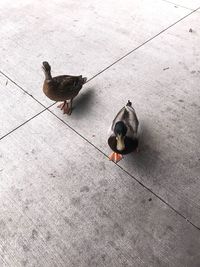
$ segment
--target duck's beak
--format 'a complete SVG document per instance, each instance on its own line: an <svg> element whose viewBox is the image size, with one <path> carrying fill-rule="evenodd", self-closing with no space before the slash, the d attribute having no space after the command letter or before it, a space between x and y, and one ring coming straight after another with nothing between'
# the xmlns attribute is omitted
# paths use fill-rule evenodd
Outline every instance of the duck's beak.
<svg viewBox="0 0 200 267"><path fill-rule="evenodd" d="M120 134L119 133L116 137L117 143L117 150L119 151L123 151L125 149L125 145L124 141L125 137Z"/></svg>

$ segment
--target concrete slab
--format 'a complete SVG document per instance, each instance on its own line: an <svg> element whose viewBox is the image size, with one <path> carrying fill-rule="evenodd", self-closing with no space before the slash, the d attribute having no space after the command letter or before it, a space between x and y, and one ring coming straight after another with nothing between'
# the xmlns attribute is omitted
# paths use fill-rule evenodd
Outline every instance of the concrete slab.
<svg viewBox="0 0 200 267"><path fill-rule="evenodd" d="M79 266L83 267L106 266L135 266L189 266L198 267L200 259L200 232L148 191L143 188L121 169L107 160L107 158L47 111L41 114L5 138L1 147L0 164L1 168L0 175L0 253L3 266L49 266Z"/></svg>
<svg viewBox="0 0 200 267"><path fill-rule="evenodd" d="M42 61L47 60L52 64L53 74L56 75L65 73L78 74L82 74L91 77L120 57L156 34L190 12L183 8L176 8L172 5L166 2L158 0L154 1L145 0L141 1L136 1L128 0L125 5L123 0L118 1L110 0L103 2L99 0L75 1L54 0L47 3L44 1L26 1L20 0L16 2L7 0L1 0L0 19L1 26L0 30L1 40L1 49L0 47L1 59L0 70L4 72L45 105L52 103L42 94L41 90L43 78L43 74L40 67Z"/></svg>
<svg viewBox="0 0 200 267"><path fill-rule="evenodd" d="M192 9L196 9L196 8L200 7L200 1L198 0L192 0L194 1L186 0L175 0L169 1L171 0L167 1L169 0L162 0L170 3L171 3L175 5L178 5Z"/></svg>
<svg viewBox="0 0 200 267"><path fill-rule="evenodd" d="M71 117L63 116L56 107L52 108L53 112L105 153L109 155L110 151L107 145L107 130L113 118L119 109L130 99L133 103L141 123L141 142L140 147L141 151L139 155L131 154L118 164L138 179L200 228L200 216L199 212L200 204L199 192L200 184L200 141L199 137L200 129L200 124L197 119L200 114L200 95L199 86L200 82L199 53L200 34L199 30L200 14L196 13L192 15L143 47L99 76L89 83L75 103L75 108ZM191 27L194 32L188 32Z"/></svg>
<svg viewBox="0 0 200 267"><path fill-rule="evenodd" d="M0 92L1 96L0 115L0 138L2 137L38 113L44 109L44 108L29 96L26 94L11 82L4 76L0 73Z"/></svg>

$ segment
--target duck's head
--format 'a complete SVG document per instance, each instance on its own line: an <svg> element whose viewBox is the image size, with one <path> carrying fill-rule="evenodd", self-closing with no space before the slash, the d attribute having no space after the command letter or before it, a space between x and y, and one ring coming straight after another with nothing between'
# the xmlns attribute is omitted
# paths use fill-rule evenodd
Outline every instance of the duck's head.
<svg viewBox="0 0 200 267"><path fill-rule="evenodd" d="M48 62L44 61L42 64L42 68L44 72L48 72L48 74L51 70L51 67Z"/></svg>
<svg viewBox="0 0 200 267"><path fill-rule="evenodd" d="M114 133L116 137L116 141L117 141L116 147L118 151L123 151L125 148L125 139L127 131L127 127L123 121L120 121L116 123L114 129Z"/></svg>

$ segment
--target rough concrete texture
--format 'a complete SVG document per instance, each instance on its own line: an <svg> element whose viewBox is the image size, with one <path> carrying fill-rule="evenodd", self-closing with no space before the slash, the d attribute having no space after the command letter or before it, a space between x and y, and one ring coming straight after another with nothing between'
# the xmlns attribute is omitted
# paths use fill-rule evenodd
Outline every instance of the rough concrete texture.
<svg viewBox="0 0 200 267"><path fill-rule="evenodd" d="M172 1L168 0L162 0L169 3L174 4L174 5L176 8L180 6L181 7L183 7L189 9L197 9L199 6L199 0L191 0L193 1L187 0L176 0Z"/></svg>
<svg viewBox="0 0 200 267"><path fill-rule="evenodd" d="M200 69L199 65L200 57L199 47L200 39L200 12L191 10L200 7L200 1L164 1L160 0L126 1L71 1L58 0L50 1L19 1L0 0L0 34L1 38L0 81L1 98L0 121L0 266L20 267L25 266L48 267L59 266L90 267L153 266L200 267L200 218L199 214L200 200L199 194L200 180L200 119ZM116 112L125 104L128 99L132 101L140 120L140 153L126 156L117 165L109 161L107 156L110 152L107 142L107 134L108 128ZM53 74L82 74L92 78L85 86L74 102L74 109L71 116L63 115L42 93L43 74L40 65L43 60L47 60L52 64ZM116 61L131 51L123 60Z"/></svg>
<svg viewBox="0 0 200 267"><path fill-rule="evenodd" d="M0 138L1 138L8 133L27 121L29 119L45 109L45 108L35 101L23 91L18 89L17 86L10 82L9 79L2 74L0 74L0 90L2 105L0 105L0 119L1 123L0 130Z"/></svg>
<svg viewBox="0 0 200 267"><path fill-rule="evenodd" d="M76 1L70 0L38 1L28 0L30 1L19 0L11 5L10 0L1 0L0 16L2 20L2 25L0 29L1 39L1 45L0 50L1 54L2 70L5 73L44 104L52 103L38 90L41 86L43 78L43 74L41 70L41 61L48 60L52 65L52 73L55 75L63 73L82 74L91 77L126 53L133 49L190 12L186 9L180 8L176 8L172 5L163 1L159 0L149 2L149 0L137 1L128 0L125 5L123 0L118 1L112 0L104 1L98 0Z"/></svg>

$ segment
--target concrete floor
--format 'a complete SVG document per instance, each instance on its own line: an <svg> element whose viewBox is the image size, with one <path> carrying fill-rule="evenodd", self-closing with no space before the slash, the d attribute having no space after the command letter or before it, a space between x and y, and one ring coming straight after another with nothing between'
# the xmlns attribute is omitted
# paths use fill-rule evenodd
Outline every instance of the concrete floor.
<svg viewBox="0 0 200 267"><path fill-rule="evenodd" d="M106 0L67 1L61 0L46 1L34 0L0 0L0 34L1 38L0 81L1 98L0 115L0 266L71 267L93 267L97 266L120 267L155 266L200 267L200 92L199 88L200 80L200 8L200 0L176 0L172 1L154 0L122 1ZM128 99L132 101L138 115L141 127L140 153L128 155L118 164L109 161L107 156L110 152L107 142L108 127L117 111L125 104ZM52 66L52 75L67 74L84 74L90 79L74 102L74 111L70 117L62 114L55 104L45 97L41 90L43 77L40 63L47 59Z"/></svg>

